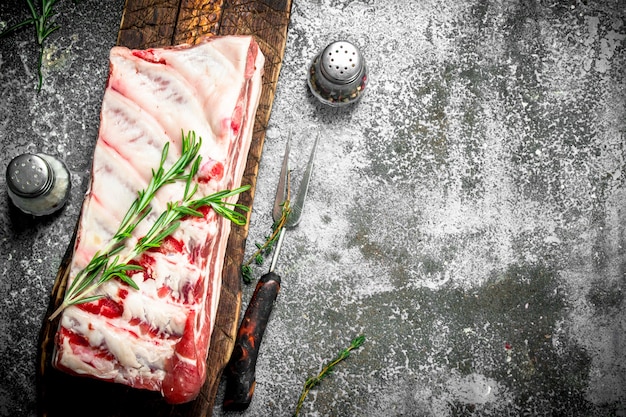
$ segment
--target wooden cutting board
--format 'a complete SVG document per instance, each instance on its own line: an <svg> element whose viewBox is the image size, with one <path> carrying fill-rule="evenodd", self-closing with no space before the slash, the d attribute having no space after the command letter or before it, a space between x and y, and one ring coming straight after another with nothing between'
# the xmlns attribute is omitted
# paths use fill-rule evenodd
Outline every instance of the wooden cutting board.
<svg viewBox="0 0 626 417"><path fill-rule="evenodd" d="M233 226L229 239L223 274L223 282L219 308L207 363L207 379L198 398L191 403L175 406L166 404L159 393L137 390L121 385L67 375L58 371L51 366L54 336L59 320L49 321L48 317L61 302L64 293L75 236L71 240L55 280L47 313L41 330L37 375L39 416L139 417L144 416L197 417L211 416L220 379L232 351L238 325L241 304L240 277L239 271L243 260L248 226ZM265 57L262 93L256 116L252 143L242 184L251 184L251 190L240 197L240 202L251 207L253 202L257 172L285 47L292 0L127 0L118 36L118 45L139 49L197 42L200 37L207 35L254 35Z"/></svg>

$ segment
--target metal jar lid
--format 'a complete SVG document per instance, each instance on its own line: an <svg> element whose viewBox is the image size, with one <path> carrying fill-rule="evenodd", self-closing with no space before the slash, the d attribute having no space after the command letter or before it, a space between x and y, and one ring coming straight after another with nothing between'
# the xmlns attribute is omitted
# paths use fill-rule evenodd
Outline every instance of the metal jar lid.
<svg viewBox="0 0 626 417"><path fill-rule="evenodd" d="M324 103L334 107L345 106L358 100L364 92L368 77L364 58L356 46L346 40L340 40L328 44L312 61L309 71L307 82L314 96Z"/></svg>
<svg viewBox="0 0 626 417"><path fill-rule="evenodd" d="M54 173L47 161L38 155L30 154L23 154L14 158L8 165L6 175L6 179L9 190L18 196L26 198L34 198L48 193L54 184Z"/></svg>
<svg viewBox="0 0 626 417"><path fill-rule="evenodd" d="M353 83L359 76L363 67L363 60L359 51L352 43L345 41L337 41L328 45L323 51L320 58L320 69L324 77L329 81L335 84L343 85Z"/></svg>

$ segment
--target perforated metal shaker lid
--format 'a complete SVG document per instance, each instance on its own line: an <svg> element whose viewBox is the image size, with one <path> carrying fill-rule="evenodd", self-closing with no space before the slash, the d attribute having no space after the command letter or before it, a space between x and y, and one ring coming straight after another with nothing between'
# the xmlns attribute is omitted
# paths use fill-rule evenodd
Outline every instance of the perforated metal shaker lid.
<svg viewBox="0 0 626 417"><path fill-rule="evenodd" d="M328 45L323 51L320 58L320 68L323 75L327 80L333 83L342 85L349 84L356 80L361 72L364 63L361 55L359 51L352 43L343 40L334 42Z"/></svg>
<svg viewBox="0 0 626 417"><path fill-rule="evenodd" d="M6 177L7 184L11 192L21 197L34 198L45 194L52 188L54 181L54 173L47 161L38 155L30 154L23 154L14 158L9 164L7 168Z"/></svg>

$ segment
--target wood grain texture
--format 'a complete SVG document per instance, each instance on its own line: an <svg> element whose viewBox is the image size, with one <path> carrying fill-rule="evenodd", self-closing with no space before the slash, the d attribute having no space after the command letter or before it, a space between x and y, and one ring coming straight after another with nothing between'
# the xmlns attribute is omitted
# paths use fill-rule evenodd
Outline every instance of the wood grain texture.
<svg viewBox="0 0 626 417"><path fill-rule="evenodd" d="M187 43L191 44L195 43L197 39L207 34L220 34L219 28L224 2L224 0L182 0L179 12L176 29L173 38L173 44L178 44Z"/></svg>
<svg viewBox="0 0 626 417"><path fill-rule="evenodd" d="M66 286L69 262L72 255L73 237L61 264L53 287L47 314L41 329L37 374L39 416L80 416L105 417L145 416L192 417L211 416L220 379L232 351L237 331L241 304L240 273L248 230L247 226L233 226L229 237L223 273L223 281L220 302L207 363L207 379L198 398L193 402L176 406L166 404L159 393L137 390L121 385L67 375L52 368L51 363L54 336L59 320L51 322L46 319L61 302ZM292 0L126 0L117 43L134 49L169 46L184 43L195 44L200 37L208 35L254 35L265 57L262 92L254 123L253 138L242 183L251 185L251 190L240 196L241 203L252 207L258 169L285 47Z"/></svg>
<svg viewBox="0 0 626 417"><path fill-rule="evenodd" d="M126 2L118 35L118 45L122 45L137 49L142 49L150 47L159 47L172 45L180 4L180 0L126 0Z"/></svg>

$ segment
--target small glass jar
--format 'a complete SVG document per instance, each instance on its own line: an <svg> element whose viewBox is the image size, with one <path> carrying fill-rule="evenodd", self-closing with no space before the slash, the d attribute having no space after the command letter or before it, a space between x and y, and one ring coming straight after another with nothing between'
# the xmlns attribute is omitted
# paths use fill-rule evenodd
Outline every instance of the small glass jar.
<svg viewBox="0 0 626 417"><path fill-rule="evenodd" d="M353 103L363 96L367 83L367 73L365 61L359 50L350 42L342 40L329 44L321 53L314 57L310 65L307 81L311 92L323 103L335 107L345 106Z"/></svg>
<svg viewBox="0 0 626 417"><path fill-rule="evenodd" d="M37 154L23 154L16 157L9 163L6 173L6 179L9 197L15 206L24 212L36 216L42 216L51 214L63 207L69 197L70 187L70 174L65 164L57 158L50 155L39 153Z"/></svg>

